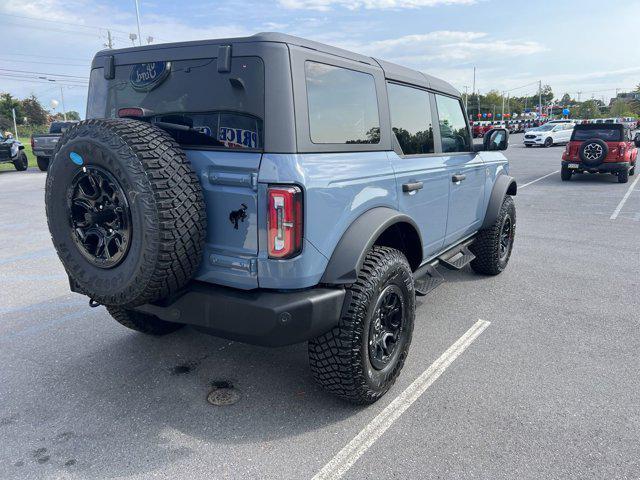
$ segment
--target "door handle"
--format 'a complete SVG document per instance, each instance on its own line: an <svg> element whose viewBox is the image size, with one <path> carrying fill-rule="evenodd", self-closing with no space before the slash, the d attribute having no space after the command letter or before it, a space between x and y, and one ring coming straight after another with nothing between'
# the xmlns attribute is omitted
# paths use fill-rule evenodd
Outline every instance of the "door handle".
<svg viewBox="0 0 640 480"><path fill-rule="evenodd" d="M417 182L412 182L406 183L402 185L402 191L405 192L411 192L419 190L423 188L423 182L419 181Z"/></svg>
<svg viewBox="0 0 640 480"><path fill-rule="evenodd" d="M457 183L458 183L466 179L466 175L462 174L454 174L452 177L452 182Z"/></svg>

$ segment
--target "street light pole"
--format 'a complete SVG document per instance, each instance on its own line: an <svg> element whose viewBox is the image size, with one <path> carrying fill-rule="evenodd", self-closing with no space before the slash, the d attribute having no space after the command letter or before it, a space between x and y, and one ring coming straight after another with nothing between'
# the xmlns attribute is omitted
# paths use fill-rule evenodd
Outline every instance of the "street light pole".
<svg viewBox="0 0 640 480"><path fill-rule="evenodd" d="M64 101L63 88L64 87L60 86L61 98L62 109L63 113L63 117L65 122L67 121L66 110Z"/></svg>
<svg viewBox="0 0 640 480"><path fill-rule="evenodd" d="M142 38L140 22L139 1L137 0L133 0L135 1L136 13L137 24L138 34L139 45L141 46L142 44Z"/></svg>
<svg viewBox="0 0 640 480"><path fill-rule="evenodd" d="M541 120L542 116L542 83L540 79L539 81L539 117Z"/></svg>

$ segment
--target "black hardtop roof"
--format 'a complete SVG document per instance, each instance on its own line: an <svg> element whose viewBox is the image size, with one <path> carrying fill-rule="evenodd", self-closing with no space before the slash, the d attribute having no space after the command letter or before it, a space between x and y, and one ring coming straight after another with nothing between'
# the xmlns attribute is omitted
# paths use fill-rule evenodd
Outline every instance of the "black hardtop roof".
<svg viewBox="0 0 640 480"><path fill-rule="evenodd" d="M440 92L459 97L461 93L447 82L422 72L405 67L389 62L310 40L286 34L273 32L262 32L251 36L220 39L212 39L149 45L119 49L107 49L97 52L94 58L92 69L103 65L102 61L96 62L97 58L131 52L160 50L169 48L194 47L209 45L221 45L239 43L272 42L299 46L373 66L380 66L388 79L432 89Z"/></svg>

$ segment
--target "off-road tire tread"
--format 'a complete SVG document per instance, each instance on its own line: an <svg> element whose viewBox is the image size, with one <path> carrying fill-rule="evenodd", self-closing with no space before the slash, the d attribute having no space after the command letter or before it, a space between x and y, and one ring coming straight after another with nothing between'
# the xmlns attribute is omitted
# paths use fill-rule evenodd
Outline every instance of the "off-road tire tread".
<svg viewBox="0 0 640 480"><path fill-rule="evenodd" d="M43 157L40 156L36 157L38 167L41 171L46 172L48 169L50 163L50 159L47 157Z"/></svg>
<svg viewBox="0 0 640 480"><path fill-rule="evenodd" d="M24 150L19 150L18 157L14 162L14 166L17 171L26 171L28 168L28 159Z"/></svg>
<svg viewBox="0 0 640 480"><path fill-rule="evenodd" d="M152 192L155 215L144 219L144 230L153 232L152 240L142 248L145 267L139 269L132 288L116 293L92 298L101 304L128 307L144 304L163 298L183 287L195 273L201 260L206 234L206 214L204 198L200 184L190 162L175 140L166 132L146 122L129 119L92 119L77 123L65 132L56 147L56 154L65 144L81 135L89 135L106 144L122 158L122 167L143 175L149 183ZM68 254L56 246L57 252L64 264ZM53 178L49 173L47 183L52 182ZM81 291L82 282L76 280ZM47 214L48 222L52 221Z"/></svg>
<svg viewBox="0 0 640 480"><path fill-rule="evenodd" d="M327 333L309 341L308 348L310 367L314 380L327 391L352 403L359 404L372 404L384 395L394 383L404 364L410 346L415 308L415 297L411 269L405 256L399 251L389 247L373 246L366 256L356 282L347 287L343 311L339 324ZM382 390L375 391L367 384L361 358L361 346L367 312L370 303L375 301L374 295L377 285L387 270L399 265L404 271L410 282L410 309L407 330L408 340L388 381Z"/></svg>
<svg viewBox="0 0 640 480"><path fill-rule="evenodd" d="M132 310L125 309L118 307L107 306L107 309L111 316L120 324L130 329L146 334L157 336L166 335L184 327L184 324L174 323L162 320L155 316Z"/></svg>
<svg viewBox="0 0 640 480"><path fill-rule="evenodd" d="M469 248L477 257L470 264L471 268L477 273L489 275L496 275L502 272L505 268L500 265L500 256L499 252L500 236L503 220L509 212L513 223L513 234L515 239L516 227L516 213L515 204L511 196L507 195L504 199L496 220L489 228L481 230L474 241ZM510 251L506 260L509 260L511 253Z"/></svg>
<svg viewBox="0 0 640 480"><path fill-rule="evenodd" d="M624 169L619 171L617 176L618 182L619 183L627 183L629 178L629 169Z"/></svg>

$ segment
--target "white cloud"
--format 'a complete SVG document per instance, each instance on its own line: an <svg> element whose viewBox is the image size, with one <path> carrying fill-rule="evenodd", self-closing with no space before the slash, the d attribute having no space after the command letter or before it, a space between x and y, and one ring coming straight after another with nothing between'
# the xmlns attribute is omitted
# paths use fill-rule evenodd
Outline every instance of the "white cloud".
<svg viewBox="0 0 640 480"><path fill-rule="evenodd" d="M324 11L330 10L334 5L352 10L363 8L368 9L393 9L430 7L444 5L470 5L476 3L476 0L279 0L279 3L282 7L290 9L304 9Z"/></svg>

